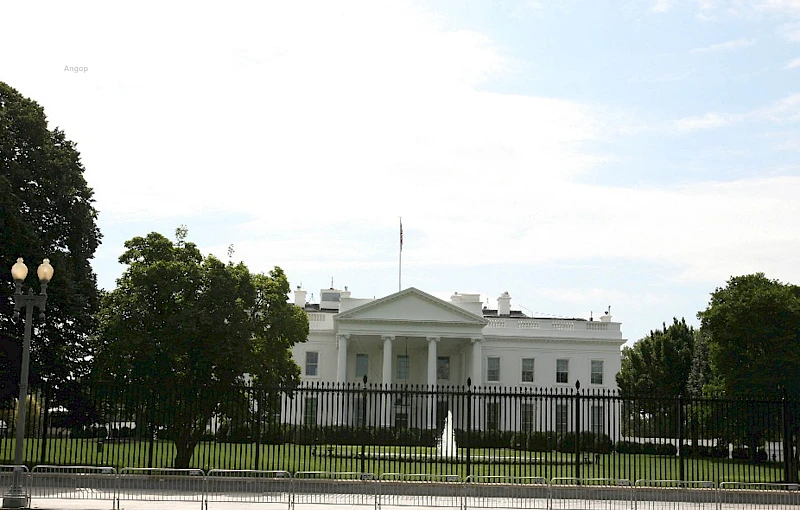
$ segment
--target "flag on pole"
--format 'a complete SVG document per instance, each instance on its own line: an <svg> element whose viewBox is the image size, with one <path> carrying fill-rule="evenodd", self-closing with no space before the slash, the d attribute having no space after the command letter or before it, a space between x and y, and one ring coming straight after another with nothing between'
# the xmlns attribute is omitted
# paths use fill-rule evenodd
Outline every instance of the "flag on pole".
<svg viewBox="0 0 800 510"><path fill-rule="evenodd" d="M400 219L400 251L402 251L403 243L403 234L402 219Z"/></svg>

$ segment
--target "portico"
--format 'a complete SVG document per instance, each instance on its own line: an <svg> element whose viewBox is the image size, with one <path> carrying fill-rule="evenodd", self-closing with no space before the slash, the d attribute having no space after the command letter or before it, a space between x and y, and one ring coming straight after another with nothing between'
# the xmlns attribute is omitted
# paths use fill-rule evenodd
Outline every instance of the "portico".
<svg viewBox="0 0 800 510"><path fill-rule="evenodd" d="M380 363L368 363L368 375L371 381L386 384L402 383L436 385L440 383L464 385L468 376L472 378L473 384L479 385L481 380L480 351L486 319L414 288L410 288L392 295L360 304L348 298L342 299L343 311L333 316L334 328L337 340L337 383L356 382L364 374L356 374L356 354L366 354L371 362L369 354L380 351ZM424 372L416 365L423 361ZM379 375L380 380L374 380L372 375ZM441 357L449 359L449 367ZM371 369L380 365L380 372ZM442 375L446 372L447 378L436 377ZM402 364L409 362L407 369ZM398 355L401 364L398 368ZM345 308L354 303L352 308Z"/></svg>

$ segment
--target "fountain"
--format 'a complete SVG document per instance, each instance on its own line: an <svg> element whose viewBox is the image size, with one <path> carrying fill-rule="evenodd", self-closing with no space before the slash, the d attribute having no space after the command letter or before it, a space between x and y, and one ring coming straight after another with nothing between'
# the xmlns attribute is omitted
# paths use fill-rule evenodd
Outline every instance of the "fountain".
<svg viewBox="0 0 800 510"><path fill-rule="evenodd" d="M455 438L455 432L453 426L452 414L449 409L444 424L444 428L441 436L437 441L437 450L440 457L453 458L457 456L457 446Z"/></svg>

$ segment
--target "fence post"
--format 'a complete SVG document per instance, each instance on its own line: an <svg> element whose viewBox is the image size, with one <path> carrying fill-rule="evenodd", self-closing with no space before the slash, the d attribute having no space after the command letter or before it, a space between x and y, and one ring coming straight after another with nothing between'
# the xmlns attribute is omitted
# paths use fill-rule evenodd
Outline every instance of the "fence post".
<svg viewBox="0 0 800 510"><path fill-rule="evenodd" d="M471 441L472 419L472 382L470 376L467 379L467 409L466 446L466 474L468 478L471 474Z"/></svg>
<svg viewBox="0 0 800 510"><path fill-rule="evenodd" d="M581 478L581 454L580 441L581 437L580 433L581 421L580 404L581 406L580 391L580 382L576 380L575 387L575 396L574 400L575 414L575 476L576 480Z"/></svg>
<svg viewBox="0 0 800 510"><path fill-rule="evenodd" d="M782 407L783 443L784 480L787 482L797 482L796 471L794 468L794 450L792 442L792 434L790 421L789 403L787 397L787 390L785 386L782 386L782 395L781 399Z"/></svg>
<svg viewBox="0 0 800 510"><path fill-rule="evenodd" d="M367 376L366 373L363 377L363 384L362 411L362 433L361 456L361 473L366 473L366 461L365 449L367 438L367 432L366 428L367 418L366 414L367 408Z"/></svg>
<svg viewBox="0 0 800 510"><path fill-rule="evenodd" d="M683 426L684 418L683 414L684 398L682 392L678 395L678 413L677 420L678 418L677 427L678 427L677 434L678 441L677 450L679 465L679 478L681 481L685 480L684 462L683 441Z"/></svg>
<svg viewBox="0 0 800 510"><path fill-rule="evenodd" d="M260 450L262 426L262 417L263 411L260 404L263 403L264 391L260 388L257 390L255 386L251 385L249 389L256 413L256 427L255 442L254 465L254 469L259 470L260 468Z"/></svg>
<svg viewBox="0 0 800 510"><path fill-rule="evenodd" d="M43 414L41 427L42 431L40 450L40 456L39 464L46 464L46 460L48 441L48 428L50 401L50 385L45 381Z"/></svg>

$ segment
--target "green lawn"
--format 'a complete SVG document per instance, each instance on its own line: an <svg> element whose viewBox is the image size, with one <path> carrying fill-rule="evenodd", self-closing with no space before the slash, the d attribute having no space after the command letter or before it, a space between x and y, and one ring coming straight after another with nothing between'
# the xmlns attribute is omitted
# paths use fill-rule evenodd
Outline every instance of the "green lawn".
<svg viewBox="0 0 800 510"><path fill-rule="evenodd" d="M191 467L203 469L248 469L306 471L393 473L467 476L466 449L460 448L458 457L449 459L438 457L434 447L365 447L366 457L361 459L361 446L330 446L315 446L290 444L262 445L204 442L196 447ZM475 450L471 452L472 461L470 475L484 477L543 477L549 479L566 477L626 479L680 480L680 463L678 457L628 454L589 454L588 459L581 456L581 464L576 467L574 454L551 452L524 452L508 449ZM166 441L130 441L124 442L104 441L101 447L96 439L71 439L56 438L47 440L47 450L43 452L41 439L26 439L24 448L26 464L44 464L112 466L118 469L125 467L171 467L175 454L174 443ZM778 481L785 478L780 464L710 459L684 459L683 480L762 482ZM0 440L0 462L11 465L14 455L14 440L7 438Z"/></svg>

